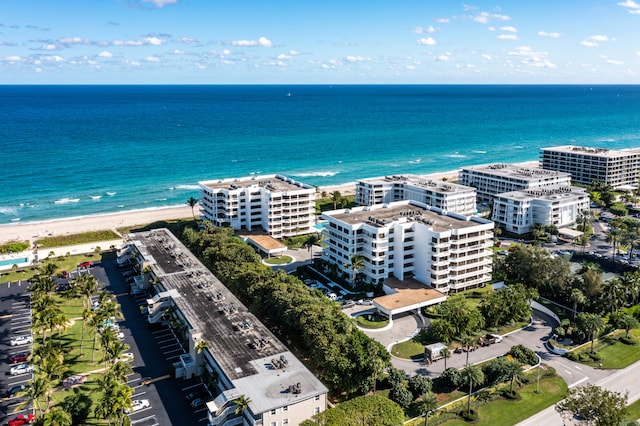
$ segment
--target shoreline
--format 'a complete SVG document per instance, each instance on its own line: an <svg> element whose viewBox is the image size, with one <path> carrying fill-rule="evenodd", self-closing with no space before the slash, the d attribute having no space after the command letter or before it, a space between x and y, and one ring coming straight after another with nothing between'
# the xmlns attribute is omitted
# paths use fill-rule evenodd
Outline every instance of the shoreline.
<svg viewBox="0 0 640 426"><path fill-rule="evenodd" d="M109 229L114 230L120 227L143 225L158 221L192 218L192 209L187 204L175 206L157 207L120 212L116 212L42 220L42 221L8 223L0 225L0 243L11 241L27 241L31 244L35 239L47 236L67 235L91 231L105 230ZM355 195L355 188L356 182L348 182L342 184L319 186L318 193L325 192L329 194L335 191L340 191L341 195L346 196ZM459 170L452 170L443 172L425 174L421 176L433 179L445 179L456 182ZM539 161L528 161L514 164L530 167L538 167ZM194 212L199 217L199 209L196 205Z"/></svg>

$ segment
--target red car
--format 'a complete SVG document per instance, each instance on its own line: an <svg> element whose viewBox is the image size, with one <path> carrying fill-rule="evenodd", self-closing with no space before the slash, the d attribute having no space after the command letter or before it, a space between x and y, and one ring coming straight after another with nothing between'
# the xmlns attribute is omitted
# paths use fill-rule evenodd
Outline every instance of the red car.
<svg viewBox="0 0 640 426"><path fill-rule="evenodd" d="M69 273L66 271L62 271L59 276L60 276L60 278L64 279L69 278Z"/></svg>
<svg viewBox="0 0 640 426"><path fill-rule="evenodd" d="M26 362L30 354L29 352L26 352L22 353L18 353L11 356L10 356L9 360L10 364L22 363Z"/></svg>
<svg viewBox="0 0 640 426"><path fill-rule="evenodd" d="M87 261L79 264L78 265L79 268L88 268L92 266L92 262L88 261Z"/></svg>
<svg viewBox="0 0 640 426"><path fill-rule="evenodd" d="M33 423L35 420L35 415L31 413L27 415L19 415L13 419L8 422L8 426L17 426L29 424Z"/></svg>

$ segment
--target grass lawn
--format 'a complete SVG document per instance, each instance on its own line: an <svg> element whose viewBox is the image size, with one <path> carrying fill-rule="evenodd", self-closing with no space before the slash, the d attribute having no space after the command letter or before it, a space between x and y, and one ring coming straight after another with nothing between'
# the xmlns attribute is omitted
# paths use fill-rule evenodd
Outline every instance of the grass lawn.
<svg viewBox="0 0 640 426"><path fill-rule="evenodd" d="M275 257L271 257L264 259L265 263L272 265L281 265L290 263L294 260L291 256L283 255L284 256Z"/></svg>
<svg viewBox="0 0 640 426"><path fill-rule="evenodd" d="M640 399L638 400L628 406L628 411L627 418L633 420L635 420L640 419Z"/></svg>
<svg viewBox="0 0 640 426"><path fill-rule="evenodd" d="M389 320L381 316L377 315L370 315L364 314L366 315L357 315L356 320L357 325L364 328L375 329L383 328L389 324Z"/></svg>
<svg viewBox="0 0 640 426"><path fill-rule="evenodd" d="M602 368L609 369L620 369L625 368L634 363L640 360L640 345L628 345L618 341L612 344L608 344L605 339L596 342L595 349L601 359L596 361L582 362L595 368L602 362ZM638 340L640 334L639 329L631 330L630 334L634 339ZM581 353L590 351L590 343L575 353Z"/></svg>
<svg viewBox="0 0 640 426"><path fill-rule="evenodd" d="M76 234L59 236L45 237L37 240L38 246L43 249L71 245L75 245L95 242L112 240L121 238L121 236L112 230L103 230L101 231L90 231ZM107 247L103 247L104 250Z"/></svg>
<svg viewBox="0 0 640 426"><path fill-rule="evenodd" d="M556 403L564 398L568 393L568 389L566 383L558 376L545 377L540 380L540 393L535 393L536 388L536 384L535 380L531 383L521 387L518 391L522 398L520 401L512 401L501 398L495 400L479 408L479 422L474 424L498 426L502 425L507 426L515 424ZM468 425L468 423L461 419L449 420L443 424L450 426L459 426ZM462 408L464 404L459 407Z"/></svg>
<svg viewBox="0 0 640 426"><path fill-rule="evenodd" d="M411 339L404 342L392 345L391 350L391 354L399 358L412 359L423 358L424 354L424 345L420 343L413 339Z"/></svg>
<svg viewBox="0 0 640 426"><path fill-rule="evenodd" d="M63 271L71 271L75 269L79 263L89 260L99 260L101 256L91 255L75 255L71 256L68 256L52 258L50 260L57 265L56 274L57 274ZM0 274L0 283L9 282L14 282L20 280L27 280L40 272L35 268L27 267L14 271L5 271ZM42 263L48 262L49 260L43 259ZM43 250L42 255L46 254Z"/></svg>

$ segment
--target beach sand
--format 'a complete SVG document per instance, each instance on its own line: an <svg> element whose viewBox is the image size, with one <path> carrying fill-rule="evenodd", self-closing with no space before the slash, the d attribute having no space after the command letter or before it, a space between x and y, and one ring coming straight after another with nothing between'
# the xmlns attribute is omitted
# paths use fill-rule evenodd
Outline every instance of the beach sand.
<svg viewBox="0 0 640 426"><path fill-rule="evenodd" d="M36 222L0 225L0 243L17 240L30 242L48 236L77 234L82 232L113 229L139 225L143 225L157 221L188 218L192 218L192 212L190 207L186 205L171 208L153 209L101 215L95 215L82 217ZM319 194L324 191L328 195L337 190L344 196L355 195L355 182L345 184L318 188ZM449 181L457 181L458 170L439 173L429 174L423 176L432 179L441 179L445 178ZM538 161L518 163L524 167L534 168L538 166ZM196 206L195 211L197 217L199 210Z"/></svg>

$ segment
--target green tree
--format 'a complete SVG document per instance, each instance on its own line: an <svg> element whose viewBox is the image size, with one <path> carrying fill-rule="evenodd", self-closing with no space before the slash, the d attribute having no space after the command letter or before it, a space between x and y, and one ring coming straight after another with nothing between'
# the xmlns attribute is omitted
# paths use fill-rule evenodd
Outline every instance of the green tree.
<svg viewBox="0 0 640 426"><path fill-rule="evenodd" d="M477 342L476 337L466 335L461 338L461 343L463 348L465 348L466 354L466 360L465 365L468 366L469 364L469 354L473 347L474 350L476 348Z"/></svg>
<svg viewBox="0 0 640 426"><path fill-rule="evenodd" d="M573 288L571 291L570 298L573 303L573 315L574 319L577 314L577 310L578 304L583 304L586 302L586 298L584 294L581 290L577 288Z"/></svg>
<svg viewBox="0 0 640 426"><path fill-rule="evenodd" d="M524 372L522 366L519 362L515 361L509 361L506 365L505 377L510 383L509 393L513 393L513 388L514 382L520 383L524 378Z"/></svg>
<svg viewBox="0 0 640 426"><path fill-rule="evenodd" d="M195 221L195 214L194 209L195 207L199 202L200 201L192 196L187 200L187 204L188 204L192 211L193 218Z"/></svg>
<svg viewBox="0 0 640 426"><path fill-rule="evenodd" d="M46 413L43 417L42 426L71 426L73 423L72 416L68 413L61 407L55 407Z"/></svg>
<svg viewBox="0 0 640 426"><path fill-rule="evenodd" d="M401 425L404 423L404 414L402 408L396 403L385 397L376 395L369 395L354 398L346 401L334 407L324 411L301 423L302 426L315 426L319 425L330 426L378 426Z"/></svg>
<svg viewBox="0 0 640 426"><path fill-rule="evenodd" d="M428 425L429 414L433 411L437 409L439 405L436 397L433 393L429 392L422 397L421 403L422 409L424 413L425 419L425 426L429 426Z"/></svg>
<svg viewBox="0 0 640 426"><path fill-rule="evenodd" d="M596 336L599 332L604 327L604 323L603 319L599 315L591 313L582 313L578 315L577 326L588 336L591 341L591 352L594 352L594 344Z"/></svg>
<svg viewBox="0 0 640 426"><path fill-rule="evenodd" d="M467 365L462 371L462 377L469 389L468 393L467 410L468 415L471 410L470 402L474 387L480 385L484 383L484 375L480 367L476 365Z"/></svg>
<svg viewBox="0 0 640 426"><path fill-rule="evenodd" d="M610 243L611 243L612 247L612 258L615 262L615 257L618 243L622 237L623 232L620 228L614 227L610 227L605 237L605 240Z"/></svg>
<svg viewBox="0 0 640 426"><path fill-rule="evenodd" d="M330 201L332 201L333 205L333 209L335 210L337 209L337 205L341 202L342 196L340 192L341 191L333 191L330 197Z"/></svg>
<svg viewBox="0 0 640 426"><path fill-rule="evenodd" d="M352 255L350 259L350 263L343 265L351 270L351 286L355 286L356 279L360 270L365 268L366 263L366 259L362 256L358 255Z"/></svg>
<svg viewBox="0 0 640 426"><path fill-rule="evenodd" d="M629 314L624 314L617 318L615 324L617 328L625 329L625 337L628 338L630 330L638 327L639 323L638 319L633 316Z"/></svg>
<svg viewBox="0 0 640 426"><path fill-rule="evenodd" d="M408 384L408 388L412 395L416 398L431 391L432 387L432 380L429 378L419 374L416 374L409 379Z"/></svg>
<svg viewBox="0 0 640 426"><path fill-rule="evenodd" d="M89 416L93 402L91 398L85 393L79 390L79 388L74 388L73 393L65 397L61 404L61 406L65 411L71 415L72 423L76 425L84 424Z"/></svg>
<svg viewBox="0 0 640 426"><path fill-rule="evenodd" d="M555 408L564 418L568 419L577 418L581 419L581 424L585 424L597 426L606 426L619 425L625 418L627 411L627 406L628 393L624 395L620 393L607 390L592 384L587 384L584 386L578 387L571 390L568 398L556 404Z"/></svg>
<svg viewBox="0 0 640 426"><path fill-rule="evenodd" d="M234 400L234 401L236 405L235 414L241 414L245 412L249 407L251 400L250 398L246 397L246 395L240 395L239 397Z"/></svg>
<svg viewBox="0 0 640 426"><path fill-rule="evenodd" d="M404 381L406 376L406 372L404 370L393 367L388 368L388 377L387 379L390 386L393 387L399 386Z"/></svg>
<svg viewBox="0 0 640 426"><path fill-rule="evenodd" d="M407 388L407 387L401 384L396 384L398 385L393 386L389 394L389 398L396 403L405 409L407 409L411 404L413 400L413 396L411 392Z"/></svg>

